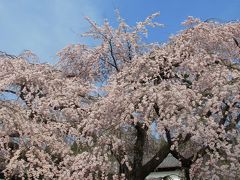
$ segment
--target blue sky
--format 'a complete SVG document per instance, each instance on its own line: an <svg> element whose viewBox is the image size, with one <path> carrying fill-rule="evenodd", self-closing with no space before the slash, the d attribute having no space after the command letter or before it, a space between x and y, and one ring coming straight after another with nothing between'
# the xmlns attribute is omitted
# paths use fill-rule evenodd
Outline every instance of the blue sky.
<svg viewBox="0 0 240 180"><path fill-rule="evenodd" d="M161 15L157 20L165 25L164 29L150 30L149 41L153 42L158 41L163 42L167 40L170 34L174 34L183 28L180 24L188 16L193 16L205 20L211 18L215 18L224 21L236 20L240 19L240 0L152 0L37 0L0 0L0 50L17 55L24 50L31 50L38 55L42 62L56 62L56 52L68 44L75 43L88 43L93 44L92 40L83 39L79 36L89 28L88 23L84 20L84 16L89 16L100 24L102 23L104 19L109 19L114 25L114 9L118 8L122 16L129 24L133 25L136 21L140 21L149 15L160 10Z"/></svg>

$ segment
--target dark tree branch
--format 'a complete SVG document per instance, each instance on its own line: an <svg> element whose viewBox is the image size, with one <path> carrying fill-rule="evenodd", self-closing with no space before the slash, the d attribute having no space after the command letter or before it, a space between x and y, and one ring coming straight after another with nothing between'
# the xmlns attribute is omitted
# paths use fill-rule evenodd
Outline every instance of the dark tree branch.
<svg viewBox="0 0 240 180"><path fill-rule="evenodd" d="M154 171L164 160L168 155L170 151L170 147L168 143L164 142L164 144L162 144L158 151L147 163L143 165L142 170L142 177L144 177L143 179L150 173Z"/></svg>
<svg viewBox="0 0 240 180"><path fill-rule="evenodd" d="M146 165L152 166L150 165L151 163L153 167L152 168L156 167L166 158L169 153L170 153L177 159L182 163L182 168L183 166L185 176L187 180L190 180L190 169L193 162L192 161L193 156L189 157L191 158L186 158L179 153L176 149L171 150L170 148L173 143L171 138L171 134L169 129L165 128L166 137L167 141L167 145L165 150L165 154L164 153L163 151L159 151L158 153L162 153L162 157L161 158L157 157L155 158L158 158L162 160L161 162L156 162L155 163L154 159L150 160ZM188 133L184 139L182 143L189 141L191 137L191 134ZM157 115L160 117L159 110L159 106L158 108L157 104L154 104L154 108ZM158 165L156 164L158 163ZM152 170L154 170L153 168ZM161 159L162 158L164 159Z"/></svg>
<svg viewBox="0 0 240 180"><path fill-rule="evenodd" d="M170 150L170 152L173 156L174 157L179 160L182 161L180 160L184 160L186 159L182 156L181 155L181 154L176 151L178 150L172 149L174 150ZM171 139L171 136L170 132L166 127L165 129L167 141L170 147L172 147L170 146L174 144L173 143Z"/></svg>
<svg viewBox="0 0 240 180"><path fill-rule="evenodd" d="M115 68L116 68L116 66L110 62L105 60L104 58L101 58L99 59L107 63Z"/></svg>
<svg viewBox="0 0 240 180"><path fill-rule="evenodd" d="M5 89L1 89L0 91L3 92L14 94L16 95L16 92L15 91L6 89L5 91Z"/></svg>
<svg viewBox="0 0 240 180"><path fill-rule="evenodd" d="M119 72L119 70L115 56L113 51L112 40L111 39L107 42L109 42L110 52L112 58L114 63L114 66L117 72Z"/></svg>
<svg viewBox="0 0 240 180"><path fill-rule="evenodd" d="M8 53L1 51L0 52L0 58L2 56L7 57L12 59L19 58L17 56L8 54Z"/></svg>
<svg viewBox="0 0 240 180"><path fill-rule="evenodd" d="M129 61L130 60L131 61L132 60L132 56L131 51L132 53L131 48L131 44L128 40L127 42L128 54Z"/></svg>
<svg viewBox="0 0 240 180"><path fill-rule="evenodd" d="M240 48L240 47L239 43L236 38L233 37L233 39L236 45Z"/></svg>
<svg viewBox="0 0 240 180"><path fill-rule="evenodd" d="M219 124L220 126L225 124L226 120L227 120L228 112L228 111L230 107L224 100L223 102L225 106L226 107L222 107L222 112L223 116L220 121Z"/></svg>
<svg viewBox="0 0 240 180"><path fill-rule="evenodd" d="M232 129L236 127L236 126L240 121L240 113L235 120L235 121L228 124L225 128L226 131L232 130Z"/></svg>

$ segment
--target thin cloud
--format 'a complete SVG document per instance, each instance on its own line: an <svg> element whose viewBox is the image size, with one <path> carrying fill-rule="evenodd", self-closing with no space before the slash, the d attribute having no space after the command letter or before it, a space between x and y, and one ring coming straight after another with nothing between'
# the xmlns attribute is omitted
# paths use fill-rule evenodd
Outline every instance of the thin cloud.
<svg viewBox="0 0 240 180"><path fill-rule="evenodd" d="M65 46L70 43L76 43L79 39L78 35L87 30L88 25L83 16L87 15L100 23L103 19L102 15L105 8L102 4L91 1L77 0L70 1L68 0L55 0L51 1L45 0L40 1L20 0L15 0L11 1L0 1L0 22L1 30L0 37L1 41L0 45L0 49L17 55L18 54L25 49L29 49L36 53L44 61L49 60L48 57L54 58L56 52Z"/></svg>

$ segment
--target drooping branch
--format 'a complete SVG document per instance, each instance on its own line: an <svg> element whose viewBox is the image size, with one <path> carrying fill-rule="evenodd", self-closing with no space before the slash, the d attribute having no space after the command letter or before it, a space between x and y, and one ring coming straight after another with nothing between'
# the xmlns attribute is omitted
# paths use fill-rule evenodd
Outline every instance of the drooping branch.
<svg viewBox="0 0 240 180"><path fill-rule="evenodd" d="M119 174L130 174L130 171L126 163L125 158L126 153L123 149L119 148L118 151L113 150L113 145L111 144L109 144L110 149L111 153L116 159L119 165ZM128 162L130 166L132 166L132 162Z"/></svg>

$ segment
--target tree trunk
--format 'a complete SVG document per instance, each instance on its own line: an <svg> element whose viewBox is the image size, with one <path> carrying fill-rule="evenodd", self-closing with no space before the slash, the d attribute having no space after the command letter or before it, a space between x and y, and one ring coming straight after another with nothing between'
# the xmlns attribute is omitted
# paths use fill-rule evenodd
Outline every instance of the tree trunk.
<svg viewBox="0 0 240 180"><path fill-rule="evenodd" d="M125 171L125 173L123 172L121 173L124 173L127 180L143 180L160 165L165 158L166 158L170 151L169 144L164 141L162 141L161 144L161 146L159 150L148 162L143 165L141 163L141 167L140 167L137 165L132 166L135 167L130 171Z"/></svg>
<svg viewBox="0 0 240 180"><path fill-rule="evenodd" d="M192 160L190 159L182 159L181 162L182 166L184 170L185 179L188 180L190 180L190 169L192 164Z"/></svg>
<svg viewBox="0 0 240 180"><path fill-rule="evenodd" d="M186 180L190 180L190 169L188 168L184 168L184 173Z"/></svg>

